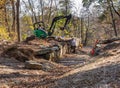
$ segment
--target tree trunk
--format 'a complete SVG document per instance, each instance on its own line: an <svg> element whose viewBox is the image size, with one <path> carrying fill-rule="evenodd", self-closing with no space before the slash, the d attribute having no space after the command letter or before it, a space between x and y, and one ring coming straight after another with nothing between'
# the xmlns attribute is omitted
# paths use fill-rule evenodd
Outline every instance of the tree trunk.
<svg viewBox="0 0 120 88"><path fill-rule="evenodd" d="M85 47L87 44L88 36L89 24L89 15L88 17L88 26L86 26L85 38L84 43Z"/></svg>
<svg viewBox="0 0 120 88"><path fill-rule="evenodd" d="M11 0L12 10L12 20L13 18L12 25L12 29L15 33L16 32L15 27L15 9L14 0Z"/></svg>
<svg viewBox="0 0 120 88"><path fill-rule="evenodd" d="M58 1L54 0L55 6L55 10L57 13L55 14L59 14L57 2Z"/></svg>
<svg viewBox="0 0 120 88"><path fill-rule="evenodd" d="M30 13L27 5L25 1L23 0L22 1L24 4L26 8L25 12L27 12L28 11L32 21L32 25L34 23L34 19L33 14L31 17L31 13Z"/></svg>
<svg viewBox="0 0 120 88"><path fill-rule="evenodd" d="M85 19L81 18L81 35L80 33L81 37L81 41L83 44L84 39L83 32L83 22L84 20Z"/></svg>
<svg viewBox="0 0 120 88"><path fill-rule="evenodd" d="M115 36L119 35L117 33L116 24L115 26L115 21L112 10L109 0L107 0L107 2L109 6L111 16L112 20L112 24L114 29L115 35Z"/></svg>
<svg viewBox="0 0 120 88"><path fill-rule="evenodd" d="M4 7L5 19L5 25L8 32L10 33L10 29L8 23L7 15L7 11L6 7Z"/></svg>
<svg viewBox="0 0 120 88"><path fill-rule="evenodd" d="M16 15L16 19L17 25L16 24L17 28L18 40L19 43L21 40L21 34L20 27L19 16L19 12L20 4L20 0L17 0L16 5L16 13L17 11Z"/></svg>
<svg viewBox="0 0 120 88"><path fill-rule="evenodd" d="M35 13L33 9L34 7L34 5L33 7L30 1L31 0L28 0L29 5L32 13L34 17L34 23L37 22L37 18Z"/></svg>
<svg viewBox="0 0 120 88"><path fill-rule="evenodd" d="M42 20L44 23L44 8L43 10L44 5L43 0L40 0L41 11L42 15Z"/></svg>
<svg viewBox="0 0 120 88"><path fill-rule="evenodd" d="M120 14L119 13L115 8L112 0L110 0L112 7L114 11L119 17L120 19Z"/></svg>
<svg viewBox="0 0 120 88"><path fill-rule="evenodd" d="M52 10L52 8L53 0L51 0L50 10L48 20L48 24L50 21Z"/></svg>
<svg viewBox="0 0 120 88"><path fill-rule="evenodd" d="M77 37L80 38L80 21L79 20L81 19L78 19L77 22Z"/></svg>

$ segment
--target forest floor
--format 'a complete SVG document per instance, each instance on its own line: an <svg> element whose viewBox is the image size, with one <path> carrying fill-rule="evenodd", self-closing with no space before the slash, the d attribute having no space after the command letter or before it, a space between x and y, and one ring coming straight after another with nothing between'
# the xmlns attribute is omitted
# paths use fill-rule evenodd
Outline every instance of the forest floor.
<svg viewBox="0 0 120 88"><path fill-rule="evenodd" d="M84 47L81 51L79 51L75 54L66 54L60 61L56 63L52 62L53 65L54 63L54 69L46 70L33 70L25 69L24 66L25 64L16 60L13 58L8 58L0 57L0 88L120 88L120 46L114 49L107 50L107 53L101 54L103 55L95 56L96 57L89 56L89 51L92 49ZM2 47L1 50L2 52Z"/></svg>

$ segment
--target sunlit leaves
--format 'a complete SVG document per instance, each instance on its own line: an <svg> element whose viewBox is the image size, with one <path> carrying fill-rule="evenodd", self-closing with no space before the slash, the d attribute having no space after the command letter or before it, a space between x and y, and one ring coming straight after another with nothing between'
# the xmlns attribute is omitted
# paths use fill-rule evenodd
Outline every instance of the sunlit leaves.
<svg viewBox="0 0 120 88"><path fill-rule="evenodd" d="M3 8L6 2L6 0L0 0L0 22L3 20L5 15L4 14L4 9Z"/></svg>
<svg viewBox="0 0 120 88"><path fill-rule="evenodd" d="M0 10L5 4L6 0L0 0Z"/></svg>
<svg viewBox="0 0 120 88"><path fill-rule="evenodd" d="M8 39L9 38L8 33L6 30L6 28L2 27L0 27L0 39Z"/></svg>

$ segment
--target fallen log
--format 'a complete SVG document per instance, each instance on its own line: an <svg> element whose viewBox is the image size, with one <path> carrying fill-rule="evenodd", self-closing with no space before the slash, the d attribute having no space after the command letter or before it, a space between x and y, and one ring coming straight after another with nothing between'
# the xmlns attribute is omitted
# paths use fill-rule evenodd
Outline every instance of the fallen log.
<svg viewBox="0 0 120 88"><path fill-rule="evenodd" d="M120 45L120 43L112 42L113 43L105 44L107 45L103 47L103 50L107 50L114 49L118 48Z"/></svg>
<svg viewBox="0 0 120 88"><path fill-rule="evenodd" d="M115 37L117 38L113 38L105 40L100 40L99 44L105 44L112 43L112 42L120 40L120 37Z"/></svg>

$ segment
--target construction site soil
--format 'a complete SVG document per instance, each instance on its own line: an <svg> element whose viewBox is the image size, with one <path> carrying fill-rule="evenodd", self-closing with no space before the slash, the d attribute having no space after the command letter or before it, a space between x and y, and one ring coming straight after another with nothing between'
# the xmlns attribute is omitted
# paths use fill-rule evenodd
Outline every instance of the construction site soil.
<svg viewBox="0 0 120 88"><path fill-rule="evenodd" d="M89 53L91 49L92 48L86 47L84 47L76 52L74 55L73 53L62 55L64 56L58 60L60 61L54 62L46 60L43 58L37 58L35 57L31 59L45 66L45 69L38 70L25 68L25 61L21 61L17 59L15 55L12 56L8 54L6 54L6 49L12 45L19 47L22 44L22 49L24 46L25 50L29 48L31 53L29 55L27 52L23 52L28 55L26 56L33 57L31 56L32 52L31 49L34 50L34 49L39 46L43 47L46 46L54 46L50 44L56 44L59 42L53 42L53 40L48 42L47 42L43 40L39 41L38 40L34 40L28 43L27 41L27 46L25 43L19 43L21 44L15 43L13 44L9 42L3 41L1 42L0 47L0 55L1 53L0 60L0 88L120 88L120 41L115 42L108 45L103 45L102 52L97 56L91 56Z"/></svg>

